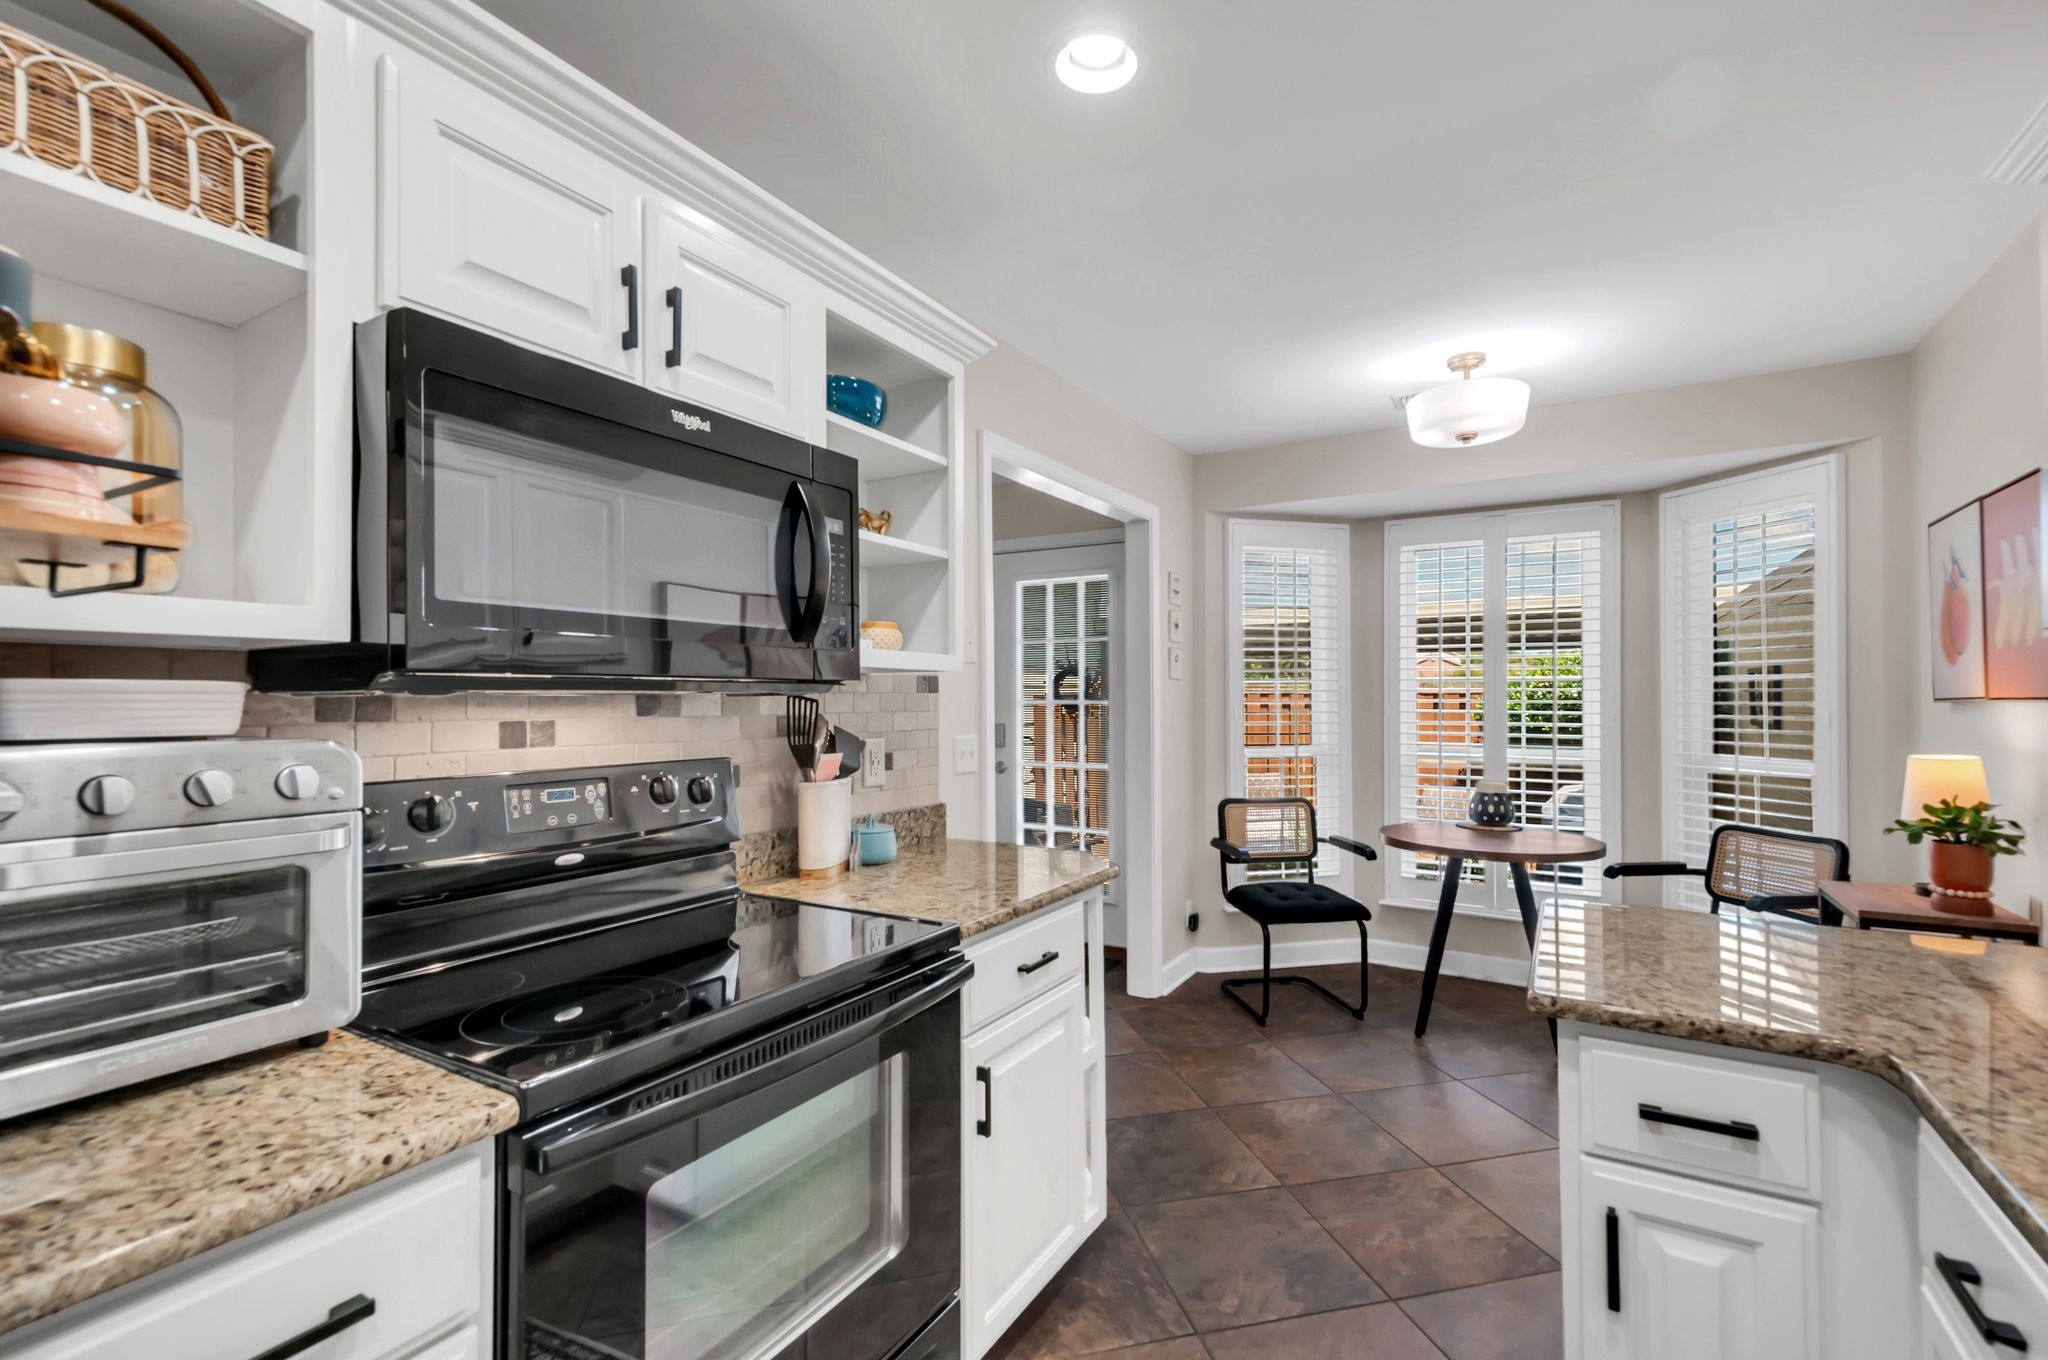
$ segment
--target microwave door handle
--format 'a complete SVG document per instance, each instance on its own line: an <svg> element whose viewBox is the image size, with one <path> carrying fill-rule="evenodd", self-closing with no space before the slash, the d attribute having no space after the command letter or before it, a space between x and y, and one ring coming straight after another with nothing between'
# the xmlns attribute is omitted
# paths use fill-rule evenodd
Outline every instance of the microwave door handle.
<svg viewBox="0 0 2048 1360"><path fill-rule="evenodd" d="M822 516L818 512L804 481L793 481L785 498L786 522L793 527L787 541L784 579L790 583L784 599L785 613L788 617L793 640L800 646L812 645L822 624L830 582L829 541ZM811 580L808 594L799 613L794 598L795 552L794 521L799 516L804 520L811 542Z"/></svg>

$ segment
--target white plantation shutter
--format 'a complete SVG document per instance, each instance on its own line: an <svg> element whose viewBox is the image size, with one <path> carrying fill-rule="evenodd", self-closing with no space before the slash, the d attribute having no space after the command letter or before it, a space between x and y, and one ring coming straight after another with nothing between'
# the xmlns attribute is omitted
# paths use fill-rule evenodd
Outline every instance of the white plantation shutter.
<svg viewBox="0 0 2048 1360"><path fill-rule="evenodd" d="M1609 570L1618 534L1615 507L1603 504L1396 522L1388 526L1387 806L1390 819L1463 820L1473 787L1484 778L1505 783L1523 824L1584 832L1612 842L1620 819L1607 790L1614 711L1604 698L1616 590ZM1439 891L1441 860L1404 851L1392 857L1389 897L1432 905ZM1478 911L1514 914L1511 883L1505 871L1469 861L1459 901ZM1598 864L1532 867L1539 895L1584 900L1603 896Z"/></svg>
<svg viewBox="0 0 2048 1360"><path fill-rule="evenodd" d="M1343 773L1348 756L1349 686L1344 674L1349 654L1349 532L1346 526L1233 521L1228 526L1228 626L1233 695L1231 752L1234 792L1249 797L1300 796L1314 802L1320 834L1352 834L1344 821ZM1316 874L1341 882L1349 876L1348 858L1324 846L1316 859Z"/></svg>
<svg viewBox="0 0 2048 1360"><path fill-rule="evenodd" d="M1836 462L1825 460L1662 496L1664 780L1665 854L1693 865L1704 864L1713 828L1728 821L1829 836L1840 834L1841 788L1835 725L1841 710L1839 629L1841 625ZM1699 879L1669 880L1666 903L1698 908L1709 905Z"/></svg>

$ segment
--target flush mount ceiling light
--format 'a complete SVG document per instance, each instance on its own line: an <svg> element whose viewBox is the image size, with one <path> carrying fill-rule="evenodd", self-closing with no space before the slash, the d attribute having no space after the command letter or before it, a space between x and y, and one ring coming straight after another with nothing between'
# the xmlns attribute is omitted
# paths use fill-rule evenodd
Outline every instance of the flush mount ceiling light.
<svg viewBox="0 0 2048 1360"><path fill-rule="evenodd" d="M1122 38L1105 34L1093 34L1075 38L1057 53L1054 62L1055 72L1062 83L1075 91L1091 94L1109 93L1122 88L1136 75L1137 59L1134 51Z"/></svg>
<svg viewBox="0 0 2048 1360"><path fill-rule="evenodd" d="M1486 361L1483 352L1467 352L1451 356L1446 367L1462 375L1463 380L1416 393L1406 403L1405 410L1411 437L1417 443L1429 447L1448 448L1490 443L1518 433L1526 421L1531 388L1523 381L1505 378L1474 378L1472 373Z"/></svg>

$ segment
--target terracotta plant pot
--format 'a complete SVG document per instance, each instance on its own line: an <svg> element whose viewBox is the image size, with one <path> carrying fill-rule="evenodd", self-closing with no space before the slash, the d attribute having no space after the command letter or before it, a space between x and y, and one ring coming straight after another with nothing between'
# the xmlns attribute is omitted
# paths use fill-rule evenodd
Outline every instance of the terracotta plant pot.
<svg viewBox="0 0 2048 1360"><path fill-rule="evenodd" d="M1993 877L1993 859L1982 847L1935 841L1930 844L1930 878L1934 889L1943 892L1986 893L1990 888Z"/></svg>

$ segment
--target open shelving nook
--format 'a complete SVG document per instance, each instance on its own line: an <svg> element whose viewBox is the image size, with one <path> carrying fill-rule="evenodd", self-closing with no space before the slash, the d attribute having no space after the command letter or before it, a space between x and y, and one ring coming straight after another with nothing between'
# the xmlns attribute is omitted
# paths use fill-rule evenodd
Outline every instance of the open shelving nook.
<svg viewBox="0 0 2048 1360"><path fill-rule="evenodd" d="M310 640L341 625L345 616L330 602L347 584L321 580L335 554L335 533L317 511L330 490L315 448L312 263L305 248L310 190L313 33L292 17L296 9L259 0L131 0L131 7L182 46L219 89L235 120L273 142L271 239L263 240L95 182L79 172L0 150L0 237L35 269L35 318L110 331L136 343L146 352L149 384L176 410L182 429L183 513L192 525L190 546L179 552L179 583L167 594L124 591L57 599L41 584L0 585L0 631L12 636L104 641L173 639L199 645ZM0 21L191 103L204 103L171 61L126 26L73 0L0 0Z"/></svg>
<svg viewBox="0 0 2048 1360"><path fill-rule="evenodd" d="M961 384L957 373L836 311L827 310L826 371L873 381L888 394L884 421L875 428L828 411L825 422L827 447L859 461L860 508L891 515L886 535L862 529L859 539L861 617L899 623L905 636L901 650L884 652L864 642L861 650L863 670L926 671L958 666L955 564L958 512L956 433Z"/></svg>

